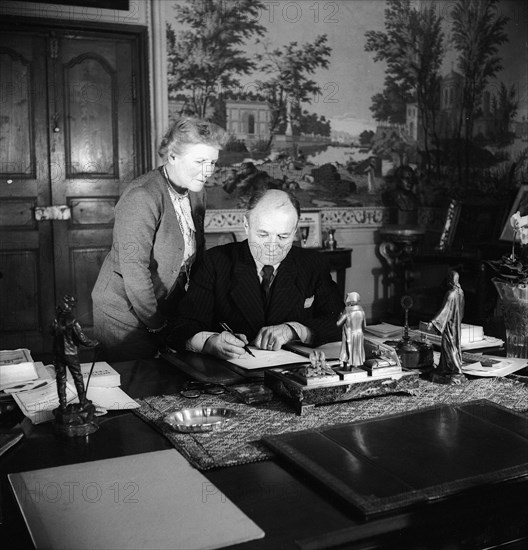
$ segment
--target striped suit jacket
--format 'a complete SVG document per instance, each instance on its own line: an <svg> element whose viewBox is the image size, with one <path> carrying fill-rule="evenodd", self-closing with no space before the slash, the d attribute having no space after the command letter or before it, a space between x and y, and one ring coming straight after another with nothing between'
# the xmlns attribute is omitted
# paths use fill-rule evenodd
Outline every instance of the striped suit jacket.
<svg viewBox="0 0 528 550"><path fill-rule="evenodd" d="M335 324L344 305L337 286L332 279L321 254L316 251L293 247L281 263L273 281L269 302L266 308L255 263L246 240L216 247L208 250L192 275L188 292L180 304L178 319L169 339L169 346L182 350L186 340L201 331L221 332L220 323L225 321L235 333L244 333L251 342L263 326L269 326L296 321L312 329L316 345L341 339L341 329Z"/></svg>

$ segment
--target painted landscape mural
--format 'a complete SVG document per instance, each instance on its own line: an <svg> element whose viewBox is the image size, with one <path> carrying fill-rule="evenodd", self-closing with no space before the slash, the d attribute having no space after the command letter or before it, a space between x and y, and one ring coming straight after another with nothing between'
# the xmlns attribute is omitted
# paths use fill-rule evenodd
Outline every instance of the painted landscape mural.
<svg viewBox="0 0 528 550"><path fill-rule="evenodd" d="M510 196L527 180L528 114L528 59L525 45L528 38L528 7L520 0L459 0L444 2L397 0L338 0L329 2L230 0L182 0L167 3L167 37L170 117L186 114L210 118L228 130L231 139L221 155L215 176L208 182L208 208L213 209L243 208L251 190L263 184L294 190L305 208L383 205L394 186L393 173L398 166L409 166L416 174L416 194L421 205L442 205L452 198Z"/></svg>

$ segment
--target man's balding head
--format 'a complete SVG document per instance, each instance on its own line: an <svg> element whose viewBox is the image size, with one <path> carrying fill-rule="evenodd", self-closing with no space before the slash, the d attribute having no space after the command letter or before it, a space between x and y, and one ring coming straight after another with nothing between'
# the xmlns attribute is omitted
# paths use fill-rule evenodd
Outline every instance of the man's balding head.
<svg viewBox="0 0 528 550"><path fill-rule="evenodd" d="M281 190L270 189L257 192L250 199L245 216L245 227L251 252L255 260L259 261L265 265L275 265L281 262L290 250L295 237L300 211L299 204L296 198L289 193Z"/></svg>

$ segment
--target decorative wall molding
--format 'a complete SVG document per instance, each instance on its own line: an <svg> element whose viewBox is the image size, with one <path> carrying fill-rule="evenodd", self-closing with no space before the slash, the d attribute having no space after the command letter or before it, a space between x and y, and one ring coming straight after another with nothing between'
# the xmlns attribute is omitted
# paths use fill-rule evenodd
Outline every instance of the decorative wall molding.
<svg viewBox="0 0 528 550"><path fill-rule="evenodd" d="M204 222L206 233L229 232L243 231L243 218L245 211L241 209L227 209L223 210L212 210L206 211Z"/></svg>
<svg viewBox="0 0 528 550"><path fill-rule="evenodd" d="M365 228L376 228L389 222L389 209L382 207L351 207L347 208L321 208L322 228L335 228L345 226L351 226Z"/></svg>
<svg viewBox="0 0 528 550"><path fill-rule="evenodd" d="M324 208L320 209L322 217L322 227L326 228L330 227L334 228L346 226L352 226L366 228L375 228L388 223L388 209L383 207L351 207L349 208ZM243 231L243 223L244 209L228 209L224 210L210 210L205 213L205 229L206 233Z"/></svg>
<svg viewBox="0 0 528 550"><path fill-rule="evenodd" d="M354 227L368 229L374 229L390 223L390 209L385 207L351 207L347 208L321 208L322 229L333 228ZM235 232L244 230L243 223L244 209L239 209L208 210L205 215L205 233ZM425 227L429 230L442 230L445 222L445 208L437 208L425 207L419 209L419 225Z"/></svg>

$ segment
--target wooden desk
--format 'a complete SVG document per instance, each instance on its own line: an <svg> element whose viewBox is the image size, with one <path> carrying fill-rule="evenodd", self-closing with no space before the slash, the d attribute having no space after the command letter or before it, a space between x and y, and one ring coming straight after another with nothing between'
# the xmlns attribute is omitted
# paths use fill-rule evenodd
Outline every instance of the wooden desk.
<svg viewBox="0 0 528 550"><path fill-rule="evenodd" d="M205 472L205 476L266 532L266 538L235 547L239 549L261 549L328 548L340 542L347 548L403 548L407 550L429 548L486 548L509 542L508 550L526 548L528 541L528 480L493 486L438 502L425 504L405 513L393 514L367 522L352 510L344 506L334 495L286 463L278 459ZM130 411L115 411L102 418L100 430L87 438L57 439L50 424L35 426L24 420L25 438L0 458L1 486L1 513L0 540L9 541L9 548L31 549L32 544L24 522L8 485L6 473L37 469L171 448L168 441ZM122 386L132 397L178 392L184 379L163 359L114 364L121 374Z"/></svg>

